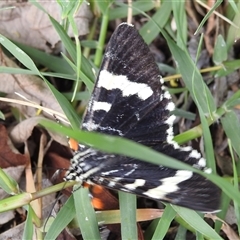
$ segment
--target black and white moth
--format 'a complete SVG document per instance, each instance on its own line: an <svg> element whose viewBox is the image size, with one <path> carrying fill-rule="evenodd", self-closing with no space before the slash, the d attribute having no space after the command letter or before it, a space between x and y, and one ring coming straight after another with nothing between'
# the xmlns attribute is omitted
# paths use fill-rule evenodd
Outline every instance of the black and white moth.
<svg viewBox="0 0 240 240"><path fill-rule="evenodd" d="M131 25L123 23L114 32L108 44L95 86L86 113L82 126L83 130L99 132L112 135L124 137L147 146L157 151L205 171L206 161L201 156L199 152L189 147L180 147L173 139L173 126L174 116L169 114L174 108L170 95L163 85L160 72L149 49L135 28ZM197 174L186 170L177 170L137 160L129 157L101 152L90 147L80 145L71 162L71 166L64 180L73 180L98 184L116 190L124 191L153 199L167 202L204 212L213 212L219 209L220 191L212 182Z"/></svg>

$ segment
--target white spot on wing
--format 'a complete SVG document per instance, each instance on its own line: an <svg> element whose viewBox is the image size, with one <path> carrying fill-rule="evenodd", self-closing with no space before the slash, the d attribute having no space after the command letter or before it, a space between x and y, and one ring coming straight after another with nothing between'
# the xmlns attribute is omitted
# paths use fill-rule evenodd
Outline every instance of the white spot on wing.
<svg viewBox="0 0 240 240"><path fill-rule="evenodd" d="M119 172L119 170L109 170L111 171L103 172L101 174L102 176L106 176L111 174L112 173Z"/></svg>
<svg viewBox="0 0 240 240"><path fill-rule="evenodd" d="M143 185L147 182L145 180L141 179L136 179L134 183L123 185L128 189L133 190L137 188L138 187L145 186Z"/></svg>
<svg viewBox="0 0 240 240"><path fill-rule="evenodd" d="M168 141L172 141L173 137L173 128L174 127L170 126L169 127L167 130L167 134L169 139L168 140Z"/></svg>
<svg viewBox="0 0 240 240"><path fill-rule="evenodd" d="M133 26L135 25L125 22L121 23L119 26L123 25L127 25L131 27L135 27Z"/></svg>
<svg viewBox="0 0 240 240"><path fill-rule="evenodd" d="M87 129L89 131L97 130L98 129L104 132L104 131L113 132L115 133L116 131L120 137L121 136L123 135L121 131L121 130L116 129L109 127L111 126L104 127L94 123L93 121L89 122L84 122L82 125L82 127Z"/></svg>
<svg viewBox="0 0 240 240"><path fill-rule="evenodd" d="M192 147L190 146L184 146L186 147L181 147L181 150L184 151L192 151Z"/></svg>
<svg viewBox="0 0 240 240"><path fill-rule="evenodd" d="M205 173L210 174L212 173L212 169L210 168L208 168L204 170Z"/></svg>
<svg viewBox="0 0 240 240"><path fill-rule="evenodd" d="M164 95L164 98L171 99L171 96L169 92L167 91L165 91L163 95Z"/></svg>
<svg viewBox="0 0 240 240"><path fill-rule="evenodd" d="M200 158L198 162L198 165L202 167L206 167L206 160L204 158Z"/></svg>
<svg viewBox="0 0 240 240"><path fill-rule="evenodd" d="M82 125L82 127L87 129L88 131L92 131L97 129L99 126L99 125L92 122L92 121L90 122L84 122Z"/></svg>
<svg viewBox="0 0 240 240"><path fill-rule="evenodd" d="M137 95L140 99L145 100L150 97L153 93L153 91L147 84L143 83L141 83L133 82L127 79L127 76L121 75L115 75L111 73L106 70L102 70L100 73L98 82L97 87L102 87L108 90L118 89L122 91L122 94L124 97L133 95Z"/></svg>
<svg viewBox="0 0 240 240"><path fill-rule="evenodd" d="M106 102L103 102L93 101L92 105L92 109L93 111L102 110L106 112L108 112L111 108L111 104Z"/></svg>
<svg viewBox="0 0 240 240"><path fill-rule="evenodd" d="M176 118L176 116L175 115L171 115L166 121L165 119L165 124L166 122L169 126L173 126L174 121Z"/></svg>
<svg viewBox="0 0 240 240"><path fill-rule="evenodd" d="M108 183L108 187L113 187L117 184L115 182L111 181Z"/></svg>
<svg viewBox="0 0 240 240"><path fill-rule="evenodd" d="M199 159L201 156L201 154L196 150L192 150L189 155L191 157Z"/></svg>
<svg viewBox="0 0 240 240"><path fill-rule="evenodd" d="M173 102L169 102L167 106L166 107L167 110L172 111L175 109L175 104Z"/></svg>
<svg viewBox="0 0 240 240"><path fill-rule="evenodd" d="M135 113L135 115L138 121L140 120L140 118L139 113Z"/></svg>
<svg viewBox="0 0 240 240"><path fill-rule="evenodd" d="M176 176L165 178L159 181L163 184L155 188L151 189L144 193L143 194L149 197L154 198L160 199L164 199L167 194L177 191L179 188L177 185L182 182L191 178L193 174L191 171L183 170L178 170L175 175Z"/></svg>

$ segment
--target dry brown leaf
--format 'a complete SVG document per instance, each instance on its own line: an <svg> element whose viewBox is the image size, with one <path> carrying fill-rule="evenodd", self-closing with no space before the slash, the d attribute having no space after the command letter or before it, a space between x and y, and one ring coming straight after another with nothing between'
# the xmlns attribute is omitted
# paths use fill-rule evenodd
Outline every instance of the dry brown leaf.
<svg viewBox="0 0 240 240"><path fill-rule="evenodd" d="M40 117L33 117L26 119L22 121L13 128L12 129L10 132L10 136L12 141L16 144L25 142L31 135L33 130L44 118L39 116ZM63 145L68 146L66 137L53 132L49 132L50 135L54 140Z"/></svg>
<svg viewBox="0 0 240 240"><path fill-rule="evenodd" d="M240 240L240 238L236 233L226 222L219 218L215 215L211 214L205 214L205 217L212 219L215 222L217 220L223 223L221 228L222 230L227 236L229 240Z"/></svg>
<svg viewBox="0 0 240 240"><path fill-rule="evenodd" d="M29 161L29 158L26 156L18 153L16 149L12 146L11 141L9 140L6 128L2 125L0 125L0 167L10 176L17 182L19 182L19 180L25 168ZM8 194L0 188L0 199L1 199L5 198Z"/></svg>
<svg viewBox="0 0 240 240"><path fill-rule="evenodd" d="M62 109L51 92L42 79L35 76L16 74L14 75L1 73L0 92L3 92L7 94L7 98L22 100L15 92L23 96L30 101L39 105L43 107L48 108L54 110L59 113L64 115ZM14 127L11 132L11 137L14 143L21 143L27 140L31 134L33 129L39 122L43 118L39 117L36 117L37 109L33 107L13 103L9 105L16 107L19 111L26 119ZM0 65L5 66L17 68L17 66L14 62L4 55L2 51ZM60 137L56 134L51 134L53 138L61 143L66 144L65 138ZM42 111L42 115L48 118L52 118L52 116L44 111Z"/></svg>
<svg viewBox="0 0 240 240"><path fill-rule="evenodd" d="M22 121L13 128L12 129L10 132L10 136L12 141L16 144L17 143L22 143L26 141L31 135L34 127L39 124L40 121L44 119L43 117L33 117L26 119Z"/></svg>
<svg viewBox="0 0 240 240"><path fill-rule="evenodd" d="M0 92L6 93L8 98L18 99L23 100L14 93L16 92L22 95L30 101L42 106L48 108L52 109L61 113L63 113L62 109L49 89L46 85L43 80L38 77L29 75L18 74L14 74L14 75L2 73L1 75L0 88ZM32 107L24 106L17 104L11 104L13 105L20 110L20 111L26 118L36 116L36 109ZM2 52L1 53L0 65L3 66L18 68L19 67ZM49 117L49 114L43 113L45 116Z"/></svg>
<svg viewBox="0 0 240 240"><path fill-rule="evenodd" d="M47 153L44 159L45 165L48 170L48 177L53 180L55 184L58 183L63 182L63 179L65 175L66 171L69 167L70 166L70 162L69 159L67 159L53 152L48 152L50 153ZM58 172L56 171L59 170Z"/></svg>
<svg viewBox="0 0 240 240"><path fill-rule="evenodd" d="M9 143L9 141L7 132L6 128L2 125L0 125L0 167L4 169L5 171L7 168L16 167L22 167L24 168L29 161L29 158L24 155L18 153L17 154L15 149L14 151L10 148ZM13 177L17 182L20 176L15 172L12 177Z"/></svg>
<svg viewBox="0 0 240 240"><path fill-rule="evenodd" d="M50 53L54 51L52 50L57 47L57 43L61 40L60 39L56 31L52 25L47 14L40 10L36 7L30 2L20 2L17 0L13 1L4 0L0 0L0 9L4 7L15 6L15 9L6 9L1 11L0 20L0 33L10 39L33 47L39 49L43 50ZM78 12L74 15L79 35L87 35L89 27L89 22L92 18L92 14L87 4L83 2ZM56 21L61 22L61 18L60 13L61 13L59 4L55 1L39 1L39 3ZM72 29L70 28L67 34L71 37L73 37Z"/></svg>

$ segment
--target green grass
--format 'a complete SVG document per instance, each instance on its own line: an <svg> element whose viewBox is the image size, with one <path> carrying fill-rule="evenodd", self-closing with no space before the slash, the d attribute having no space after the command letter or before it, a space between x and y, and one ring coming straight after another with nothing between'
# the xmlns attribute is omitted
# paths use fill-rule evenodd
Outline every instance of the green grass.
<svg viewBox="0 0 240 240"><path fill-rule="evenodd" d="M223 220L229 205L229 198L234 202L235 212L239 213L240 194L237 190L240 171L239 163L240 123L234 108L240 101L240 91L237 91L218 107L215 102L214 97L196 65L197 59L192 60L187 48L188 24L184 1L163 1L162 6L157 6L151 1L134 1L133 6L133 15L139 15L146 20L138 31L149 45L157 36L161 32L167 42L172 55L177 65L176 72L180 73L186 86L184 90L187 96L193 99L198 109L201 120L201 124L175 137L175 140L181 144L203 135L204 143L204 149L209 166L213 169L213 174L205 174L189 166L128 140L94 133L86 133L78 130L80 123L80 117L75 108L76 104L76 95L81 94L79 99L87 99L90 95L84 91L80 92L81 86L85 85L88 92L93 90L95 78L91 68L94 61L94 69L98 68L102 60L109 22L119 19L121 23L127 16L127 6L116 1L114 5L112 1L96 1L92 0L91 3L100 14L100 18L93 21L89 31L95 30L100 27L99 39L95 40L95 34L91 34L80 49L81 43L78 39L78 35L73 16L81 1L71 5L61 5L64 22L73 28L75 44L67 34L66 29L50 16L50 21L61 39L67 53L61 57L55 57L24 45L11 42L3 36L0 36L2 46L8 50L26 69L19 69L0 67L0 72L15 73L21 73L37 75L43 79L62 107L70 123L73 130L46 121L42 123L45 127L62 133L107 152L112 152L137 158L149 162L157 163L173 168L192 170L208 178L223 190L221 212L217 215ZM97 224L102 219L110 219L114 218L111 211L107 211L104 216L100 213L96 214L91 206L88 194L82 187L73 194L62 208L47 230L46 239L53 239L77 216L76 221L82 232L84 239L100 239ZM208 226L201 215L191 210L173 206L167 205L165 212L160 220L156 219L145 232L145 239L162 239L168 231L172 220L175 219L181 226L178 230L177 236L182 236L189 230L196 234L198 238L221 239L219 235L220 223L216 224L215 230ZM57 191L75 183L60 184L32 194L20 192L16 182L7 177L4 173L0 172L0 186L7 192L16 195L0 201L0 211L14 209L24 205L28 212L23 238L30 239L33 232L33 228L37 226L38 239L44 238L41 222L30 205L32 200ZM219 70L209 67L208 73L214 78L228 76L238 70L240 65L238 60L232 61L227 58L236 37L236 26L229 24L225 31L225 35L219 35L214 46L213 62L219 66ZM230 143L231 156L234 161L234 176L226 178L215 175L216 171L213 142L209 126L216 122L221 125ZM136 239L137 230L136 219L136 201L134 196L120 193L120 215L117 219L122 225L122 236L126 239ZM74 81L72 92L68 95L68 99L47 81L47 76L62 78ZM240 4L235 5L232 1L225 9L224 16L234 23L238 23ZM210 11L199 25L199 29L212 15L214 11ZM42 72L36 67L35 63L45 66L50 72ZM174 32L169 25L174 17L178 31ZM199 55L203 47L200 37L198 53ZM223 4L218 0L212 10L216 10L217 6ZM184 110L184 114L195 118L193 114ZM237 213L237 225L240 226L240 217ZM35 3L37 7L45 12L39 4ZM148 10L152 10L150 18ZM74 99L70 104L69 99Z"/></svg>

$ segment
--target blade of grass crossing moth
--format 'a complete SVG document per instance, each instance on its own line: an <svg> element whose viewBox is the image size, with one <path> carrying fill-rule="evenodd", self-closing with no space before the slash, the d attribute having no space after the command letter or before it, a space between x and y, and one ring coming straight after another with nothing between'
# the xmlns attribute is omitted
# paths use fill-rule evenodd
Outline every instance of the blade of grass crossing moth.
<svg viewBox="0 0 240 240"><path fill-rule="evenodd" d="M76 214L75 210L74 203L73 195L71 195L67 201L61 208L56 217L49 228L50 229L43 229L44 232L47 232L45 238L43 239L49 240L53 239L57 239L57 238L59 235L64 229L72 220ZM44 226L45 228L45 225Z"/></svg>
<svg viewBox="0 0 240 240"><path fill-rule="evenodd" d="M118 191L119 197L119 198L121 217L121 235L122 239L130 239L135 240L133 239L138 239L137 230L136 211L136 195L131 194Z"/></svg>
<svg viewBox="0 0 240 240"><path fill-rule="evenodd" d="M53 123L49 121L41 121L41 124L46 127L52 127L52 129L75 139L82 142L83 144L90 145L105 152L109 152L127 156L139 159L148 162L169 167L175 169L180 169L189 170L197 173L201 175L210 180L218 186L229 196L233 199L240 202L240 193L235 191L235 189L230 183L218 176L212 174L208 174L198 170L190 166L165 155L156 152L142 145L136 143L129 140L102 134L91 132L86 132L78 130L72 130L63 126L59 126L57 123Z"/></svg>
<svg viewBox="0 0 240 240"><path fill-rule="evenodd" d="M93 239L98 240L96 239L101 239L96 218L96 215L91 203L89 196L89 192L87 188L82 187L77 190L76 189L73 193L74 201L76 212L77 219L80 230L83 237L83 239Z"/></svg>
<svg viewBox="0 0 240 240"><path fill-rule="evenodd" d="M191 167L191 166L172 158L157 152L145 146L129 140L128 139L124 139L120 137L114 137L109 135L93 132L89 132L78 130L80 129L72 130L64 126L60 126L56 123L50 122L42 119L41 124L47 128L51 127L51 129L66 135L80 141L84 144L93 146L96 148L105 152L109 152L136 158L144 161L149 162L160 165L161 164L168 167L176 169L180 169L193 171L204 174L195 168Z"/></svg>
<svg viewBox="0 0 240 240"><path fill-rule="evenodd" d="M213 239L223 239L214 231L215 230L211 228L198 213L194 211L189 209L176 206L172 205L173 208L180 217L185 221L192 227L197 231L204 235L206 238Z"/></svg>
<svg viewBox="0 0 240 240"><path fill-rule="evenodd" d="M222 189L227 195L236 200L240 202L240 193L235 191L234 187L230 183L218 176L212 174L208 174L198 170L188 165L162 154L156 152L146 147L131 141L117 137L113 137L108 135L100 134L92 132L86 132L78 130L78 129L74 131L63 126L59 126L58 124L54 123L49 123L49 121L41 121L41 124L46 127L55 126L51 129L59 132L60 130L64 134L77 140L80 141L84 144L93 146L105 152L115 153L124 155L139 159L145 161L169 167L175 169L175 168L180 169L189 170L197 173L201 175L210 180Z"/></svg>
<svg viewBox="0 0 240 240"><path fill-rule="evenodd" d="M163 239L166 234L169 230L170 225L172 221L175 217L176 213L174 209L172 208L170 204L167 204L163 214L159 222L158 223L157 227L152 238L152 240Z"/></svg>

